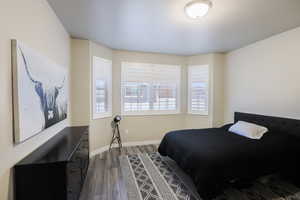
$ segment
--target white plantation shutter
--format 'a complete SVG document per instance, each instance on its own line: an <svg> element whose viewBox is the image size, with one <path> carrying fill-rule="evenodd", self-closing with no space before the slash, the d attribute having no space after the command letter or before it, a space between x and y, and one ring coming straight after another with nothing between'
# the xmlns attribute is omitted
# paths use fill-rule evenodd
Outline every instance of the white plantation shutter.
<svg viewBox="0 0 300 200"><path fill-rule="evenodd" d="M179 113L180 90L181 66L169 65L150 64L140 63L122 63L122 113L130 115L131 114L135 115L152 114L170 114Z"/></svg>
<svg viewBox="0 0 300 200"><path fill-rule="evenodd" d="M189 66L188 71L188 73L189 91L188 109L189 113L193 114L208 115L209 99L209 66L207 65L203 65L199 66Z"/></svg>
<svg viewBox="0 0 300 200"><path fill-rule="evenodd" d="M112 61L103 59L95 56L93 58L93 83L92 81L93 87L92 85L93 91L93 119L108 117L112 115Z"/></svg>

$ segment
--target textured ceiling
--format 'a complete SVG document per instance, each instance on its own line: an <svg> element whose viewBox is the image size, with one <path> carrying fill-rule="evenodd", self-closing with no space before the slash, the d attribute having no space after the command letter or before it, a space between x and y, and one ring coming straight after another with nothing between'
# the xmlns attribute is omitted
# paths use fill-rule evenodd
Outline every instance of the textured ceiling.
<svg viewBox="0 0 300 200"><path fill-rule="evenodd" d="M239 48L254 42L285 31L300 26L300 0L212 0L214 6L205 17L198 21L188 19L184 14L183 9L188 0L48 0L48 1L72 37L88 39L98 42L115 49L119 49L149 52L167 53L181 55L191 55L201 53L224 52Z"/></svg>

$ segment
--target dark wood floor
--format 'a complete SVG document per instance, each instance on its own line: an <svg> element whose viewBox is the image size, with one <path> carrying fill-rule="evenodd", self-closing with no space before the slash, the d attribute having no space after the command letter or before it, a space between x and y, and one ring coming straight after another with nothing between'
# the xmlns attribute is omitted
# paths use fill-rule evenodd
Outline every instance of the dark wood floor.
<svg viewBox="0 0 300 200"><path fill-rule="evenodd" d="M118 157L120 155L134 154L143 153L151 153L157 151L157 146L153 145L148 145L146 146L124 147L120 153L118 149L114 148L111 152L105 152L99 155L94 156L91 160L87 176L81 195L80 200L127 200L127 195L122 176L121 172L120 163Z"/></svg>
<svg viewBox="0 0 300 200"><path fill-rule="evenodd" d="M128 200L126 190L121 172L120 163L118 157L120 154L124 155L131 154L146 153L157 152L157 145L145 145L147 146L123 147L121 154L116 148L109 152L105 152L92 158L90 162L90 165L86 180L81 195L80 200ZM300 200L300 189L287 181L279 180L275 180L265 185L263 180L255 182L253 186L243 189L227 189L222 196L217 197L218 200L267 200L271 199L282 200Z"/></svg>

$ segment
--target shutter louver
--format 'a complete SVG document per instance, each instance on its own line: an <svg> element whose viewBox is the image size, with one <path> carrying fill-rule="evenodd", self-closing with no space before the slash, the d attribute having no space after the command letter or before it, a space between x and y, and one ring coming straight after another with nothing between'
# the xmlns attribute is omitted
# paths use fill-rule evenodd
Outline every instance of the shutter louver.
<svg viewBox="0 0 300 200"><path fill-rule="evenodd" d="M108 60L107 60L94 56L93 59L93 92L93 117L94 119L111 116L112 114L112 62Z"/></svg>
<svg viewBox="0 0 300 200"><path fill-rule="evenodd" d="M208 115L209 97L209 67L206 65L202 66L189 66L189 113L196 114Z"/></svg>
<svg viewBox="0 0 300 200"><path fill-rule="evenodd" d="M179 113L179 92L180 84L181 70L180 66L164 65L151 64L135 63L122 63L122 108L123 114L164 114Z"/></svg>
<svg viewBox="0 0 300 200"><path fill-rule="evenodd" d="M106 81L104 80L98 80L100 79L96 80L95 99L96 97L95 103L96 109L96 113L102 113L106 112L108 108L107 103L107 94Z"/></svg>

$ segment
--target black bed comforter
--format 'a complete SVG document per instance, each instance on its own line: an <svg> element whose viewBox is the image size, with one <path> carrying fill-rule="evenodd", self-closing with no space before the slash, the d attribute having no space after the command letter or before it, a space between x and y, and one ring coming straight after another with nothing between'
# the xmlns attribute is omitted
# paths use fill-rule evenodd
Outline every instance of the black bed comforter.
<svg viewBox="0 0 300 200"><path fill-rule="evenodd" d="M183 130L170 132L165 135L159 147L159 153L164 156L167 156L176 161L179 166L193 179L198 191L202 197L210 196L218 193L225 183L238 179L252 179L262 175L273 173L283 169L289 163L297 157L295 150L295 138L286 134L271 132L266 133L260 140L254 140L228 132L226 128L213 128L209 129Z"/></svg>

